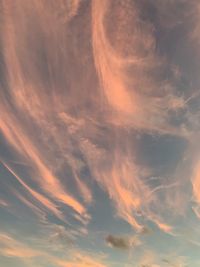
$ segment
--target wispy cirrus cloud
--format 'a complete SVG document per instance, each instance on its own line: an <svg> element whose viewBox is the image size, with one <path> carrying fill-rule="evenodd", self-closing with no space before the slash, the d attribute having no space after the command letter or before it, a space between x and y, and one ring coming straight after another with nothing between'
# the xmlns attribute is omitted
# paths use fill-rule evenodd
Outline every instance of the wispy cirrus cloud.
<svg viewBox="0 0 200 267"><path fill-rule="evenodd" d="M197 152L200 126L198 104L199 100L198 55L199 51L198 28L199 3L195 0L189 2L185 0L169 1L96 0L86 1L76 0L28 1L22 0L15 3L11 0L1 1L2 24L0 28L0 89L0 137L2 169L4 179L1 185L5 186L10 195L0 201L3 217L14 216L14 212L7 215L10 203L17 201L37 216L39 229L54 229L51 235L44 238L50 242L57 244L58 249L53 252L63 254L63 245L70 246L71 257L49 256L48 249L38 257L43 257L56 266L70 266L74 267L93 266L101 267L116 264L112 262L106 265L99 255L95 258L94 248L99 251L108 249L104 240L92 240L91 233L97 226L109 233L112 225L118 234L107 236L106 242L113 247L128 250L132 244L130 231L141 237L141 247L156 246L154 239L163 236L163 243L176 245L189 217L199 217L200 188L199 167ZM21 258L24 246L10 237L2 236L5 253ZM161 264L157 254L146 253L141 260L137 257L139 264L154 266ZM31 250L27 252L31 259L40 255ZM148 228L154 237L142 235ZM16 250L9 243L18 244L22 252ZM91 254L82 252L79 246L89 250ZM31 232L33 227L26 226ZM165 246L156 248L159 251Z"/></svg>
<svg viewBox="0 0 200 267"><path fill-rule="evenodd" d="M187 136L184 129L170 123L170 112L184 109L184 98L176 96L173 82L169 80L163 80L155 73L159 70L165 69L166 62L156 54L153 24L140 20L140 10L137 4L129 1L122 5L104 1L92 1L91 6L91 35L92 45L91 50L84 48L86 53L94 58L94 69L88 69L94 76L91 80L94 84L96 93L91 95L88 91L80 97L82 85L87 90L89 81L79 69L82 83L76 81L72 69L81 68L77 58L81 52L80 47L74 47L71 59L67 60L68 52L67 37L63 37L62 46L66 47L65 52L57 42L65 27L52 13L52 5L48 6L42 17L43 4L24 3L16 10L13 4L4 3L3 7L6 11L3 34L3 44L5 48L4 59L5 63L8 68L6 77L7 81L7 91L2 90L1 120L1 128L4 136L31 168L31 179L51 198L58 202L68 206L76 213L74 217L86 222L91 218L87 212L87 205L92 202L93 195L87 179L82 179L84 168L92 174L94 179L104 189L115 204L118 215L139 231L143 228L136 215L139 209L144 217L155 222L164 232L171 232L171 226L164 222L160 215L153 212L151 207L157 202L157 197L145 179L149 174L142 173L146 166L138 166L134 159L136 155L134 148L137 144L137 139L130 140L128 131L153 132L159 135L166 134L183 137ZM129 32L129 24L134 25L133 36L123 35L126 28ZM117 21L115 34L111 29L114 24L107 15L112 12L113 21ZM29 22L34 24L33 36L29 34L28 27ZM16 16L21 18L17 21L21 28L20 34L14 22ZM44 26L48 21L52 26L48 33ZM100 137L105 144L109 144L109 148L98 144ZM71 9L76 5L75 11L80 6L80 2L73 2ZM70 72L69 63L74 57L74 63ZM92 106L88 109L87 103L96 104L95 111ZM64 68L69 70L70 76L65 75ZM157 93L158 88L162 88L163 94ZM52 42L48 42L49 33L52 37ZM95 74L99 80L99 85L95 80ZM101 130L101 123L104 127L105 131ZM6 101L9 93L10 100ZM33 14L29 21L29 14ZM141 31L136 31L139 26ZM149 196L145 199L142 195ZM128 148L133 145L133 149Z"/></svg>
<svg viewBox="0 0 200 267"><path fill-rule="evenodd" d="M100 256L94 255L96 256L94 259L93 255L88 254L78 250L72 250L71 253L70 257L65 257L65 259L60 259L56 255L50 254L44 248L39 250L24 242L18 240L9 234L5 233L0 233L0 246L1 250L0 255L7 257L15 258L19 259L28 264L34 264L39 258L43 258L43 262L54 264L56 264L56 266L74 266L81 267L86 266L105 267L107 266L102 261Z"/></svg>
<svg viewBox="0 0 200 267"><path fill-rule="evenodd" d="M9 205L5 200L1 199L0 200L0 205L5 207Z"/></svg>
<svg viewBox="0 0 200 267"><path fill-rule="evenodd" d="M15 239L9 235L5 233L1 233L0 236L0 242L1 250L0 254L4 256L10 257L14 257L24 259L33 258L41 255L41 252L30 248Z"/></svg>
<svg viewBox="0 0 200 267"><path fill-rule="evenodd" d="M24 182L23 181L14 171L12 171L10 167L9 167L4 163L3 163L4 165L7 169L18 181L35 199L41 203L49 210L53 213L59 218L62 219L62 215L60 211L57 209L56 205L47 198L41 194L32 189ZM22 196L19 195L20 199L26 203L30 208L30 204L32 208L34 208L33 207L30 202L25 201L22 197Z"/></svg>

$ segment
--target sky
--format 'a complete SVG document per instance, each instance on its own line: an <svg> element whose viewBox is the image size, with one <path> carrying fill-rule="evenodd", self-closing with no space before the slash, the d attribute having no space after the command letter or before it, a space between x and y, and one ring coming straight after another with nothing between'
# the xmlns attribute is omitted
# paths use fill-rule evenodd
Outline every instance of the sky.
<svg viewBox="0 0 200 267"><path fill-rule="evenodd" d="M0 0L0 267L200 267L200 262L200 105L200 0Z"/></svg>

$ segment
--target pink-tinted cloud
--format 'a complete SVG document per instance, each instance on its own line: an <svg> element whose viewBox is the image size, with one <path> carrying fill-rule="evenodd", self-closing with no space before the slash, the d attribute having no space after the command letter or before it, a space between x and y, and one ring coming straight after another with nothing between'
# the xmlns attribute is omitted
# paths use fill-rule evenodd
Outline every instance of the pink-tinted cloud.
<svg viewBox="0 0 200 267"><path fill-rule="evenodd" d="M32 2L23 0L15 4L10 0L3 2L2 6L4 15L2 31L2 42L6 72L6 87L0 91L0 126L1 132L11 148L17 152L17 157L25 163L23 167L28 175L20 175L11 164L3 164L17 180L26 192L47 210L62 220L69 215L86 226L92 217L88 212L88 206L97 202L93 186L97 186L106 192L117 215L138 231L142 233L148 221L155 223L159 229L166 233L172 233L174 229L167 212L173 210L173 200L177 200L174 205L177 209L186 205L182 201L185 195L181 193L180 183L185 188L185 180L176 179L178 175L169 173L170 179L161 179L160 184L156 185L149 179L156 171L157 166L151 167L139 160L140 149L137 137L143 133L160 136L167 135L190 139L189 131L184 124L176 125L171 115L183 111L188 112L186 107L190 98L177 93L175 87L177 80L181 79L181 71L178 67L172 70L175 82L167 78L165 71L169 68L167 59L156 53L156 38L153 23L143 20L137 1L93 0L83 8L80 1L38 1ZM77 256L77 260L57 263L69 266L104 266L91 259ZM40 216L41 212L29 199L15 192L16 196L34 212ZM198 169L193 180L193 190L196 201L200 203ZM83 20L78 14L80 6L85 10L86 14ZM178 192L175 197L170 199L175 190ZM66 214L61 212L67 205ZM88 233L85 227L83 233Z"/></svg>
<svg viewBox="0 0 200 267"><path fill-rule="evenodd" d="M67 266L74 267L83 267L87 266L100 267L106 267L107 265L103 263L104 259L100 255L96 254L94 255L86 253L78 249L74 250L70 250L70 254L66 257L62 257L62 259L52 253L49 253L46 248L40 248L40 250L34 247L29 244L19 240L7 233L1 232L0 235L0 255L7 257L11 257L16 259L20 259L22 261L26 263L33 264L33 266L37 259L42 259L43 262L49 263L54 266L69 267Z"/></svg>
<svg viewBox="0 0 200 267"><path fill-rule="evenodd" d="M4 165L9 171L18 181L35 199L43 205L54 214L58 217L58 218L63 219L62 213L61 213L53 202L52 202L47 198L41 194L36 191L32 189L9 167L4 163ZM28 204L27 201L26 204ZM29 205L30 207L30 204Z"/></svg>
<svg viewBox="0 0 200 267"><path fill-rule="evenodd" d="M193 196L193 200L196 202L197 206L193 207L193 210L197 217L200 218L200 214L199 210L200 204L200 166L199 162L197 162L195 168L194 166L193 174L191 182L192 182Z"/></svg>
<svg viewBox="0 0 200 267"><path fill-rule="evenodd" d="M95 259L91 258L93 257L84 256L80 254L76 256L76 260L70 261L55 260L55 262L58 266L65 267L69 266L70 267L104 267L108 266L104 264Z"/></svg>
<svg viewBox="0 0 200 267"><path fill-rule="evenodd" d="M58 216L59 211L55 205L49 202L51 198L72 208L77 213L73 216L82 222L86 222L90 219L85 205L80 202L81 197L86 204L91 203L93 197L90 188L81 176L81 170L86 165L100 186L105 190L115 205L117 214L139 231L144 228L135 215L142 210L142 214L147 218L154 221L163 231L169 231L170 227L151 211L151 205L157 201L155 194L151 194L152 190L139 174L143 171L134 161L134 152L126 148L124 153L118 144L122 143L124 147L128 147L129 143L120 132L123 128L151 131L157 131L161 134L166 133L178 135L182 133L168 123L168 110L182 108L182 100L174 96L172 86L168 83L157 80L157 77L151 77L148 73L162 66L163 62L155 54L155 43L152 26L145 23L139 24L139 14L136 5L128 1L121 6L117 7L113 1L92 1L91 9L92 15L91 27L92 49L97 74L100 84L94 90L103 97L99 98L90 96L88 91L83 97L90 102L95 101L97 110L91 111L95 114L89 114L90 120L85 116L86 106L76 112L77 116L71 116L69 111L75 106L81 106L83 100L70 92L66 95L64 88L69 81L61 75L58 69L58 59L62 65L63 70L68 68L68 64L65 50L61 49L55 53L55 47L60 46L57 42L58 36L62 37L62 27L53 14L51 4L44 10L43 2L34 4L24 1L17 10L11 2L3 3L6 11L5 26L3 31L5 52L5 62L8 67L8 78L9 93L14 106L18 113L14 114L12 105L6 100L6 95L2 95L1 116L1 130L7 140L17 151L32 169L31 178L42 190L48 198L32 189L22 180L17 179L31 194ZM115 128L107 137L112 139L112 135L117 136L116 141L112 141L114 149L110 151L105 148L99 148L92 140L98 139L101 134L96 122L100 111L103 111L104 124ZM36 36L32 43L30 44L31 38L26 21L32 12L39 19L35 26ZM42 67L38 53L40 36L44 36L43 48L47 57L47 62L44 62L47 74ZM133 36L123 35L123 29L131 23L136 26L133 30ZM157 94L152 95L162 83L168 93L162 98ZM113 21L117 21L115 34L108 28L113 26L107 15L111 9L113 13ZM78 197L71 192L70 183L71 178L75 182L76 190L80 193ZM76 14L79 3L74 1L71 7L72 14ZM71 177L63 179L63 174L69 166ZM73 155L80 150L83 155L81 160ZM15 23L15 17L19 18L17 23L22 26L19 33ZM48 33L44 26L47 22L52 25ZM104 163L104 157L110 162L106 167ZM76 83L72 81L72 92L76 87ZM131 68L136 69L131 76L129 73ZM53 41L47 42L50 33ZM147 91L141 88L148 86L151 88ZM141 32L136 31L139 26L143 28ZM61 43L65 47L66 39ZM47 83L43 75L47 75ZM39 134L33 134L34 129ZM79 52L75 51L75 58ZM108 138L103 134L104 140ZM34 49L30 50L30 45ZM144 195L149 197L144 199Z"/></svg>
<svg viewBox="0 0 200 267"><path fill-rule="evenodd" d="M200 202L200 166L198 162L194 170L193 188L194 194L196 199L199 204Z"/></svg>
<svg viewBox="0 0 200 267"><path fill-rule="evenodd" d="M36 166L36 170L38 173L37 175L41 177L43 179L37 179L37 181L43 189L58 200L70 206L71 207L80 214L85 212L85 210L83 206L76 200L71 196L67 194L58 180L46 166L42 162L38 153L31 143L27 136L23 134L24 133L17 128L19 126L15 125L14 126L14 121L11 121L9 127L10 125L10 129L4 122L1 122L1 127L2 131L7 139L15 146L20 153L26 153L24 154L28 156L28 158L32 160ZM10 118L8 118L7 123L8 124L10 120Z"/></svg>
<svg viewBox="0 0 200 267"><path fill-rule="evenodd" d="M177 129L168 123L168 110L181 110L185 105L183 98L175 96L173 85L166 81L162 81L157 77L152 74L163 67L164 63L163 59L158 57L155 52L155 39L152 25L141 21L139 18L139 11L137 5L132 1L127 1L118 5L115 1L92 1L92 36L93 52L97 75L99 79L102 98L101 100L109 111L107 115L111 123L122 126L133 127L139 130L154 131L162 133L167 133L184 136L186 134L182 129L177 132ZM158 93L159 89L163 91L162 98ZM130 74L130 69L134 70Z"/></svg>
<svg viewBox="0 0 200 267"><path fill-rule="evenodd" d="M37 257L37 256L41 255L41 252L30 248L25 245L22 243L16 240L12 237L9 235L4 233L0 233L0 245L1 249L0 250L0 254L7 257L14 257L24 259Z"/></svg>
<svg viewBox="0 0 200 267"><path fill-rule="evenodd" d="M6 207L10 205L3 199L0 199L0 206Z"/></svg>

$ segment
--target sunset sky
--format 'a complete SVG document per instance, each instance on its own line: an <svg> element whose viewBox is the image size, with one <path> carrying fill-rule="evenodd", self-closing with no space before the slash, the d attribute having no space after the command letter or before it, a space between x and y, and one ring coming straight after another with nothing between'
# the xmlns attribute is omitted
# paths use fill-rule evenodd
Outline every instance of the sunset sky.
<svg viewBox="0 0 200 267"><path fill-rule="evenodd" d="M200 261L200 0L0 0L0 267L200 267Z"/></svg>

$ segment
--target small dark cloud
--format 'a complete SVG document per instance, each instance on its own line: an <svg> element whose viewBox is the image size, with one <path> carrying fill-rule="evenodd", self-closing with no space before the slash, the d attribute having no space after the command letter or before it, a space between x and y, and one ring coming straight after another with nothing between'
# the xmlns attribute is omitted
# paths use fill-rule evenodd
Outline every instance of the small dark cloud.
<svg viewBox="0 0 200 267"><path fill-rule="evenodd" d="M130 248L131 246L131 244L128 238L115 236L113 235L108 235L106 238L106 243L110 246L114 248L123 249L121 250L126 250Z"/></svg>

